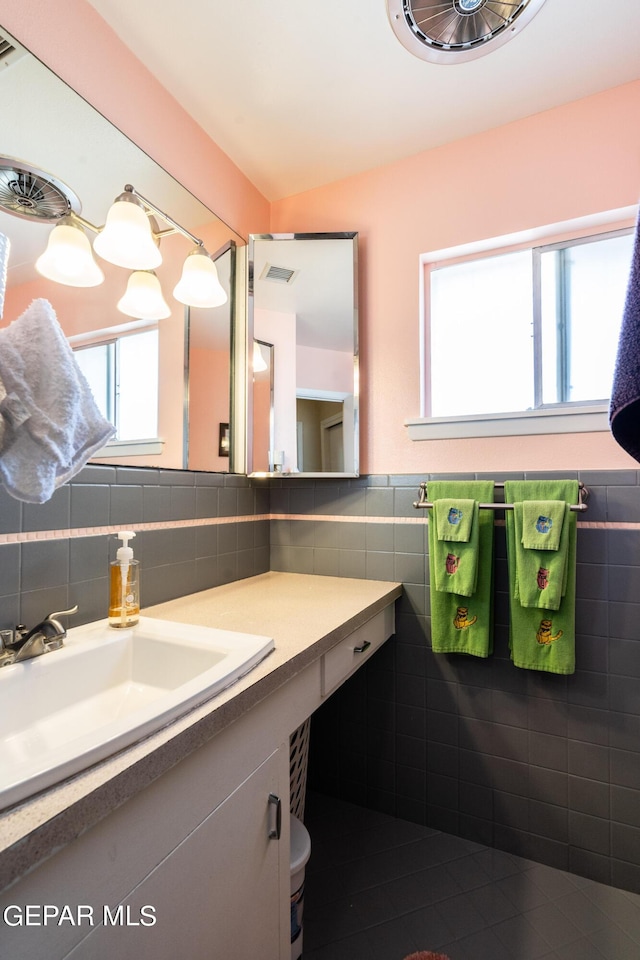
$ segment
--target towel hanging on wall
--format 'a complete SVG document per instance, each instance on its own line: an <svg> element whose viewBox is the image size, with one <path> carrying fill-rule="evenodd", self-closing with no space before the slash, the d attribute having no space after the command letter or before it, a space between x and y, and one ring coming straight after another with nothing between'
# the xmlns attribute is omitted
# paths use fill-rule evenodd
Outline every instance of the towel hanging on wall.
<svg viewBox="0 0 640 960"><path fill-rule="evenodd" d="M438 525L434 518L434 510L429 513L429 560L431 635L432 650L436 653L460 653L485 658L493 652L492 597L494 518L491 511L478 511L478 502L492 502L494 498L494 484L492 480L446 481L430 481L429 490L435 506L438 500L455 501L459 504L474 500L473 518L477 526L477 548L473 545L471 539L466 542L438 540ZM453 571L452 576L457 576L458 559L464 547L477 549L475 579L469 577L459 593L438 590L436 563L441 563ZM468 589L470 580L472 588L469 595L462 592ZM445 518L452 505L447 504ZM453 564L448 558L450 553L454 558Z"/></svg>
<svg viewBox="0 0 640 960"><path fill-rule="evenodd" d="M522 544L521 509L506 514L507 552L509 583L509 642L512 662L517 667L567 675L575 672L575 592L576 570L576 514L566 507L563 519L563 532L558 551L543 552L536 549L528 551ZM514 507L520 507L525 500L548 501L563 501L567 504L577 504L579 496L578 480L533 480L529 481L505 481L505 498L514 502ZM544 606L544 596L550 580L556 577L565 580L560 583L556 598L559 602L557 608ZM519 582L520 576L532 576L535 580L533 591L540 594L540 598L534 605L530 601L530 586ZM536 571L534 563L520 563L523 552L540 561ZM527 605L523 604L522 594L527 594Z"/></svg>
<svg viewBox="0 0 640 960"><path fill-rule="evenodd" d="M635 460L640 462L640 214L637 224L630 272L622 321L610 403L609 418L611 431L615 439Z"/></svg>
<svg viewBox="0 0 640 960"><path fill-rule="evenodd" d="M32 302L25 312L7 327L0 329L0 379L7 393L0 405L5 428L0 460L0 478L9 493L17 499L33 503L42 503L50 499L55 489L75 475L115 432L114 426L103 417L49 302L40 298Z"/></svg>

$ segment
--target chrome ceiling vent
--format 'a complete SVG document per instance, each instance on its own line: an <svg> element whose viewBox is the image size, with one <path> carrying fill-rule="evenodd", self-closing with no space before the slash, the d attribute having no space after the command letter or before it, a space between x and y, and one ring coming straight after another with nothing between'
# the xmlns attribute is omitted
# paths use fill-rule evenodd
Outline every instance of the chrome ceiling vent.
<svg viewBox="0 0 640 960"><path fill-rule="evenodd" d="M458 63L483 56L514 37L538 11L546 0L523 0L511 2L500 0L387 0L388 13L393 30L400 41L411 53L424 60L439 63Z"/></svg>
<svg viewBox="0 0 640 960"><path fill-rule="evenodd" d="M297 270L288 268L275 266L267 263L262 273L260 279L286 284L292 283L298 272Z"/></svg>
<svg viewBox="0 0 640 960"><path fill-rule="evenodd" d="M77 196L63 183L51 175L35 167L13 158L0 157L0 208L6 212L24 219L49 223L57 221L71 212L80 214L81 204Z"/></svg>

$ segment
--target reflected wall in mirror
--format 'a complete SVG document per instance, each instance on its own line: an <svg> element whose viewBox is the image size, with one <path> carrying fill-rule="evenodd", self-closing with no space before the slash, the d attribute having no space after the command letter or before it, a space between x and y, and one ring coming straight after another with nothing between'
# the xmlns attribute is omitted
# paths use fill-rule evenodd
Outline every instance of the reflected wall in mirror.
<svg viewBox="0 0 640 960"><path fill-rule="evenodd" d="M248 338L271 345L273 386L268 411L257 397L260 382L250 364L249 376L248 473L253 474L324 476L359 476L357 248L357 232L250 235L248 251Z"/></svg>
<svg viewBox="0 0 640 960"><path fill-rule="evenodd" d="M254 338L253 345L253 378L252 382L253 392L253 419L254 429L252 439L252 459L254 472L267 473L274 471L274 421L273 417L274 401L274 345Z"/></svg>
<svg viewBox="0 0 640 960"><path fill-rule="evenodd" d="M219 306L205 308L187 307L185 355L187 359L185 366L185 464L188 469L215 472L229 471L230 438L228 429L222 430L223 425L228 428L230 420L230 400L232 388L231 366L228 360L232 354L233 328L231 321L235 299L236 269L236 245L232 240L211 256L216 265L219 280L228 297L227 302Z"/></svg>
<svg viewBox="0 0 640 960"><path fill-rule="evenodd" d="M35 261L43 253L56 222L40 216L40 201L32 192L35 181L16 172L27 166L43 172L63 186L62 193L78 199L73 211L97 228L103 226L111 205L128 183L214 252L232 241L239 245L245 241L58 77L0 28L0 35L15 49L4 57L0 75L0 94L3 106L0 170L0 233L9 236L10 246L6 294L0 325L8 325L36 298L48 299L74 349L108 343L115 357L122 345L122 372L126 353L133 355L132 376L134 388L141 376L135 361L143 358L133 334L157 331L157 428L155 437L135 436L137 427L124 393L114 385L111 392L93 389L100 407L112 402L109 419L119 418L121 435L95 462L180 469L227 471L245 468L230 458L218 458L218 422L229 422L232 455L238 446L232 438L236 427L230 402L231 362L229 337L234 299L231 295L224 307L201 310L186 307L172 296L186 257L194 248L194 242L178 232L165 232L167 224L158 219L162 264L156 270L169 315L156 321L122 314L116 306L126 291L130 272L94 255L105 280L95 287L69 286L44 278L35 269ZM200 339L196 330L210 321L226 331L226 372L221 371L223 346L216 359L215 383L222 385L209 416L218 418L214 427L196 421L205 404L195 403L188 418L185 414L185 372L191 358L185 350L185 313L190 308L194 343ZM95 234L89 227L84 232L92 245ZM198 435L190 444L186 428ZM37 104L37 113L25 108L25 104ZM211 452L202 438L211 436Z"/></svg>

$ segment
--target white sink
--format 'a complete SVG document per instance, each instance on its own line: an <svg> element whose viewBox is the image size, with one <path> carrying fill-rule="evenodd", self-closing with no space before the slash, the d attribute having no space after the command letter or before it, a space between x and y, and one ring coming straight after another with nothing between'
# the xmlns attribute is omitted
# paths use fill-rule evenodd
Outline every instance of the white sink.
<svg viewBox="0 0 640 960"><path fill-rule="evenodd" d="M70 629L62 649L0 669L0 810L59 782L157 730L217 694L248 672L275 647L271 638L142 617L137 625L122 629L111 628L105 620Z"/></svg>

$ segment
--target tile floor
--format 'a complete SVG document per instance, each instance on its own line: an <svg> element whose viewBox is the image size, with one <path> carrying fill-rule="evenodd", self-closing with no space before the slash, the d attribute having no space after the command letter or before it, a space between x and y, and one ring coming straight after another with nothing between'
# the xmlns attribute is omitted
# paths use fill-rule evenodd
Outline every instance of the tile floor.
<svg viewBox="0 0 640 960"><path fill-rule="evenodd" d="M640 895L628 893L431 829L310 792L304 818L311 837L312 853L306 872L304 911L304 960L400 960L416 950L440 951L453 960L638 960L640 956Z"/></svg>

